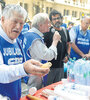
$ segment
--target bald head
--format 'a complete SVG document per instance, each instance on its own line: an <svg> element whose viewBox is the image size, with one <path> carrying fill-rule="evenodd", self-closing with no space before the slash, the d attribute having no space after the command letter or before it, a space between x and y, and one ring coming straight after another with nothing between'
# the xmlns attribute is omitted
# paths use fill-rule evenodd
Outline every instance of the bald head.
<svg viewBox="0 0 90 100"><path fill-rule="evenodd" d="M85 18L84 16L81 20L81 27L83 31L86 31L88 28L90 24L90 17L85 16Z"/></svg>

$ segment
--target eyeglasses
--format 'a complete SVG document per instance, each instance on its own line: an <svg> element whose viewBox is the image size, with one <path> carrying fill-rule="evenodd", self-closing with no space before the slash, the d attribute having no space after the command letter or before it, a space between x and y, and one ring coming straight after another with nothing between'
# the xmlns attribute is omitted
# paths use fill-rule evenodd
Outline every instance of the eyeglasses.
<svg viewBox="0 0 90 100"><path fill-rule="evenodd" d="M61 20L61 18L59 17L55 18L52 18L52 20Z"/></svg>

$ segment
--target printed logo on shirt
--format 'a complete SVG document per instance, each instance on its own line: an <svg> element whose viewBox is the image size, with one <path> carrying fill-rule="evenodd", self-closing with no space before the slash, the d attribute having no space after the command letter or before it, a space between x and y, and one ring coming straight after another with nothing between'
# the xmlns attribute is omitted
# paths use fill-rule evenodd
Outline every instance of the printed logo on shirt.
<svg viewBox="0 0 90 100"><path fill-rule="evenodd" d="M3 48L3 53L4 59L7 59L4 61L7 61L7 64L11 65L18 64L23 62L23 56L20 49L18 48Z"/></svg>
<svg viewBox="0 0 90 100"><path fill-rule="evenodd" d="M9 66L10 65L14 65L20 63L22 63L23 59L22 57L20 58L10 58L8 61Z"/></svg>
<svg viewBox="0 0 90 100"><path fill-rule="evenodd" d="M3 48L3 55L6 56L18 55L22 55L21 50L18 48Z"/></svg>
<svg viewBox="0 0 90 100"><path fill-rule="evenodd" d="M78 38L77 41L78 39L77 44L89 45L89 40L88 39Z"/></svg>

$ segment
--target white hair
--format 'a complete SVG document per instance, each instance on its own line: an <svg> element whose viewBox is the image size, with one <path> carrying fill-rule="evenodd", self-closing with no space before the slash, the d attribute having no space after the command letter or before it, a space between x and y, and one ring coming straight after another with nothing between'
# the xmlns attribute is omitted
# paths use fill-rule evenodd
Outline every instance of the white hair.
<svg viewBox="0 0 90 100"><path fill-rule="evenodd" d="M24 21L27 17L27 13L25 9L19 5L15 4L8 4L10 5L5 5L7 6L3 9L2 16L4 16L6 19L12 17L14 12L16 12L20 14L24 17Z"/></svg>
<svg viewBox="0 0 90 100"><path fill-rule="evenodd" d="M34 28L39 29L38 25L40 24L44 24L46 20L49 20L48 14L44 13L39 13L35 15L32 20L32 27L36 27Z"/></svg>

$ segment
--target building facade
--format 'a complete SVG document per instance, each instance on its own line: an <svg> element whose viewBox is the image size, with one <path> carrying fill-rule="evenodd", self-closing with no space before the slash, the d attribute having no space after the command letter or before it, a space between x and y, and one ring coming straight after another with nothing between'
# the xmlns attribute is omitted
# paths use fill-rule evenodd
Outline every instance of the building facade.
<svg viewBox="0 0 90 100"><path fill-rule="evenodd" d="M90 0L0 0L6 3L4 4L19 4L25 8L27 10L29 18L32 19L32 17L36 14L40 12L45 12L49 14L52 9L55 9L61 12L61 13L65 18L67 20L79 19L83 16L86 15L90 16Z"/></svg>

